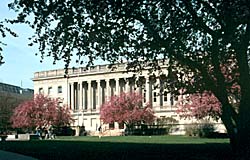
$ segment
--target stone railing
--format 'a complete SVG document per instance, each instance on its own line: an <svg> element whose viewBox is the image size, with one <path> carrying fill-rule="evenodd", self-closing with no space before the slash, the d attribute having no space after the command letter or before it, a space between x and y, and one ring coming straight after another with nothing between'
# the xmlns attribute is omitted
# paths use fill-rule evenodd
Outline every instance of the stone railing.
<svg viewBox="0 0 250 160"><path fill-rule="evenodd" d="M77 68L70 68L69 67L67 76L76 76L80 74L93 74L105 72L109 72L124 71L126 66L126 64L115 64L110 67L109 65L102 65L94 66L87 68L83 67ZM65 71L64 69L59 69L57 70L53 70L37 72L34 73L34 79L40 78L57 77L62 77L66 76Z"/></svg>

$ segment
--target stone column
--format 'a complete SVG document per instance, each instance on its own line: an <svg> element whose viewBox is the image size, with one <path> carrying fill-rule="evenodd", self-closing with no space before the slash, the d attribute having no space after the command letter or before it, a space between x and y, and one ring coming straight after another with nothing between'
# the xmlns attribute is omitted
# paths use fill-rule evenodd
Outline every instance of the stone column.
<svg viewBox="0 0 250 160"><path fill-rule="evenodd" d="M70 103L71 103L70 100L71 97L70 97L71 96L70 93L71 91L70 91L70 86L71 86L70 83L69 84L67 79L67 104L68 104L68 107L70 107L71 104ZM69 108L69 109L71 109Z"/></svg>
<svg viewBox="0 0 250 160"><path fill-rule="evenodd" d="M92 109L95 110L96 110L97 102L96 104L97 100L97 83L96 81L93 85L92 90Z"/></svg>
<svg viewBox="0 0 250 160"><path fill-rule="evenodd" d="M171 107L171 93L167 93L167 105Z"/></svg>
<svg viewBox="0 0 250 160"><path fill-rule="evenodd" d="M119 84L119 78L117 78L115 79L116 83L116 90L115 94L118 95L119 95L120 91Z"/></svg>
<svg viewBox="0 0 250 160"><path fill-rule="evenodd" d="M74 105L75 107L74 100L75 100L74 95L74 83L75 82L71 83L71 96L70 94L71 98L71 108L70 106L71 110L74 110Z"/></svg>
<svg viewBox="0 0 250 160"><path fill-rule="evenodd" d="M164 97L163 81L160 79L159 83L160 81L160 85L158 86L160 86L159 93L160 99L159 104L162 109L164 101L163 99Z"/></svg>
<svg viewBox="0 0 250 160"><path fill-rule="evenodd" d="M110 84L110 79L106 79L105 82L106 80L106 90L105 101L110 98L111 94L110 86L109 82Z"/></svg>
<svg viewBox="0 0 250 160"><path fill-rule="evenodd" d="M84 107L83 108L84 110L88 109L88 96L87 92L88 94L88 89L86 84L88 83L86 82L84 82L84 91L83 89L84 93L83 95L84 99L83 97L83 103Z"/></svg>
<svg viewBox="0 0 250 160"><path fill-rule="evenodd" d="M97 111L99 111L102 104L102 94L101 81L99 80L95 81L97 82L97 100L96 98L97 102L96 105L97 103Z"/></svg>
<svg viewBox="0 0 250 160"><path fill-rule="evenodd" d="M160 107L160 99L161 101L160 96L160 79L158 77L156 84L157 82L158 89L157 87L156 93L157 91L157 103Z"/></svg>
<svg viewBox="0 0 250 160"><path fill-rule="evenodd" d="M130 88L129 85L129 78L125 78L124 81L125 79L125 89L124 89L126 93L128 93Z"/></svg>
<svg viewBox="0 0 250 160"><path fill-rule="evenodd" d="M81 81L78 85L79 85L79 108L77 109L82 110L83 108L83 86Z"/></svg>
<svg viewBox="0 0 250 160"><path fill-rule="evenodd" d="M159 110L160 108L160 103L161 99L160 92L160 80L158 77L156 80L156 86L158 86L155 91L156 93L156 97L157 95L156 100L157 100L156 105Z"/></svg>
<svg viewBox="0 0 250 160"><path fill-rule="evenodd" d="M145 77L146 81L145 87L146 93L146 103L150 102L150 86L149 88L150 84L149 77L147 76Z"/></svg>
<svg viewBox="0 0 250 160"><path fill-rule="evenodd" d="M125 92L125 85L124 78L122 78L120 82L121 82L119 87L120 91L120 93L123 92Z"/></svg>
<svg viewBox="0 0 250 160"><path fill-rule="evenodd" d="M91 109L92 107L92 92L91 81L88 81L88 97L87 95L88 99L88 109Z"/></svg>

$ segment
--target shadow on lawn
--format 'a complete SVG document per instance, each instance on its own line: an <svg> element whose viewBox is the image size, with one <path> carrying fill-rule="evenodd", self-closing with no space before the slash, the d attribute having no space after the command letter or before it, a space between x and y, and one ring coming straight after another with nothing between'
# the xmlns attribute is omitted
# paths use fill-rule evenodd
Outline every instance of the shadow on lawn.
<svg viewBox="0 0 250 160"><path fill-rule="evenodd" d="M33 157L43 160L137 160L141 159L146 160L201 160L228 160L233 159L232 153L230 147L228 143L222 143L192 144L151 144L129 143L101 142L65 141L25 141L23 142L10 142L0 143L0 149L14 152L19 153Z"/></svg>

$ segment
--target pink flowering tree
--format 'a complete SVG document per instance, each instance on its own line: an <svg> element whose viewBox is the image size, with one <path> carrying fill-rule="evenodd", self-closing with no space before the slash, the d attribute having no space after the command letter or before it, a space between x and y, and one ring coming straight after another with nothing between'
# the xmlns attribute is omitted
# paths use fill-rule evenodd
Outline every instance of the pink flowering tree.
<svg viewBox="0 0 250 160"><path fill-rule="evenodd" d="M15 107L14 113L11 118L13 128L26 128L33 129L37 127L45 127L50 125L57 126L64 126L70 124L73 120L71 117L70 113L67 106L62 106L62 108L59 104L59 100L50 98L41 94L39 94L35 96L33 100L24 101L24 102L20 104L16 109Z"/></svg>
<svg viewBox="0 0 250 160"><path fill-rule="evenodd" d="M123 123L127 126L130 126L135 124L139 124L143 122L145 123L149 123L153 122L155 118L154 113L152 109L152 106L148 104L144 107L143 105L142 107L143 100L142 96L139 94L135 92L131 93L122 93L119 95L112 96L107 102L102 105L100 113L101 118L103 122L107 124L115 122L122 123Z"/></svg>
<svg viewBox="0 0 250 160"><path fill-rule="evenodd" d="M183 95L184 92L188 90L182 89L178 91L184 96L179 100L178 104L178 108L179 107L177 111L181 116L186 118L189 117L194 117L198 119L203 119L206 117L210 117L216 120L218 120L222 115L222 105L221 103L214 94L210 91L205 90L202 92L200 92ZM239 85L236 80L239 78L238 67L234 64L236 64L234 60L233 59L220 66L220 68L224 77L223 77L225 82L230 85L226 87L228 103L231 105L236 113L238 112L241 96L240 97L241 89ZM210 68L211 73L214 68ZM213 79L216 80L215 76Z"/></svg>
<svg viewBox="0 0 250 160"><path fill-rule="evenodd" d="M221 115L221 104L218 100L211 92L205 91L202 93L196 93L188 95L183 96L179 101L178 103L178 107L179 107L177 111L178 114L183 117L186 118L194 117L198 119L210 118L210 117L216 120L218 120Z"/></svg>

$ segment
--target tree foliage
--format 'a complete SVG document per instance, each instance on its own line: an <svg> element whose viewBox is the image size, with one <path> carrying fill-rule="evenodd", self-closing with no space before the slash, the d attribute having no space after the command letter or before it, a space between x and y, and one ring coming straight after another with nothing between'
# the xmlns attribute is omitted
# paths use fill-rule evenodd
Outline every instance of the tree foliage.
<svg viewBox="0 0 250 160"><path fill-rule="evenodd" d="M1 38L0 43L0 67L3 63L4 64L3 58L4 58L2 54L3 50L3 46L7 45L1 40L4 39L7 35L8 34L9 34L13 36L13 37L17 37L17 34L14 32L9 28L5 26L7 24L3 22L5 21L0 21L0 40Z"/></svg>
<svg viewBox="0 0 250 160"><path fill-rule="evenodd" d="M143 122L146 123L150 123L154 121L154 113L151 106L148 104L144 107L143 105L142 107L143 100L142 96L140 94L133 92L135 93L121 93L119 96L115 95L111 97L110 98L110 99L101 106L100 117L103 122L107 124L115 122L121 123L125 123L127 125L139 124Z"/></svg>
<svg viewBox="0 0 250 160"><path fill-rule="evenodd" d="M6 131L11 128L11 123L10 118L12 115L15 108L22 102L28 99L30 97L24 97L20 95L18 95L7 93L0 93L0 130L2 131Z"/></svg>
<svg viewBox="0 0 250 160"><path fill-rule="evenodd" d="M187 95L180 99L178 103L178 108L177 113L181 115L182 117L187 118L194 117L198 119L212 118L216 120L217 120L220 118L221 114L221 104L218 100L211 92L206 92L206 91L202 93L203 94L198 93Z"/></svg>
<svg viewBox="0 0 250 160"><path fill-rule="evenodd" d="M15 108L13 116L11 118L12 124L13 122L13 127L18 128L26 128L33 129L37 127L46 127L51 125L54 126L65 126L70 124L73 120L67 107L68 106L59 106L59 100L50 98L41 94L39 94L35 96L33 100L29 100L22 103L16 108Z"/></svg>
<svg viewBox="0 0 250 160"><path fill-rule="evenodd" d="M198 119L211 118L211 117L216 120L218 120L221 116L222 112L221 111L221 107L222 107L221 103L217 98L211 91L208 91L204 90L206 91L187 94L182 96L178 103L178 108L177 112L183 117L187 118L188 117L194 117ZM239 78L238 67L235 62L234 60L230 59L229 60L226 64L222 64L221 66L221 70L226 82L226 83L230 83L232 84L227 86L226 90L228 94L228 98L229 102L237 113L238 109L240 100L240 86L239 86L237 81L234 81ZM215 77L211 77L216 81L217 81ZM183 89L179 90L183 92ZM212 71L212 67L211 70L209 71Z"/></svg>

